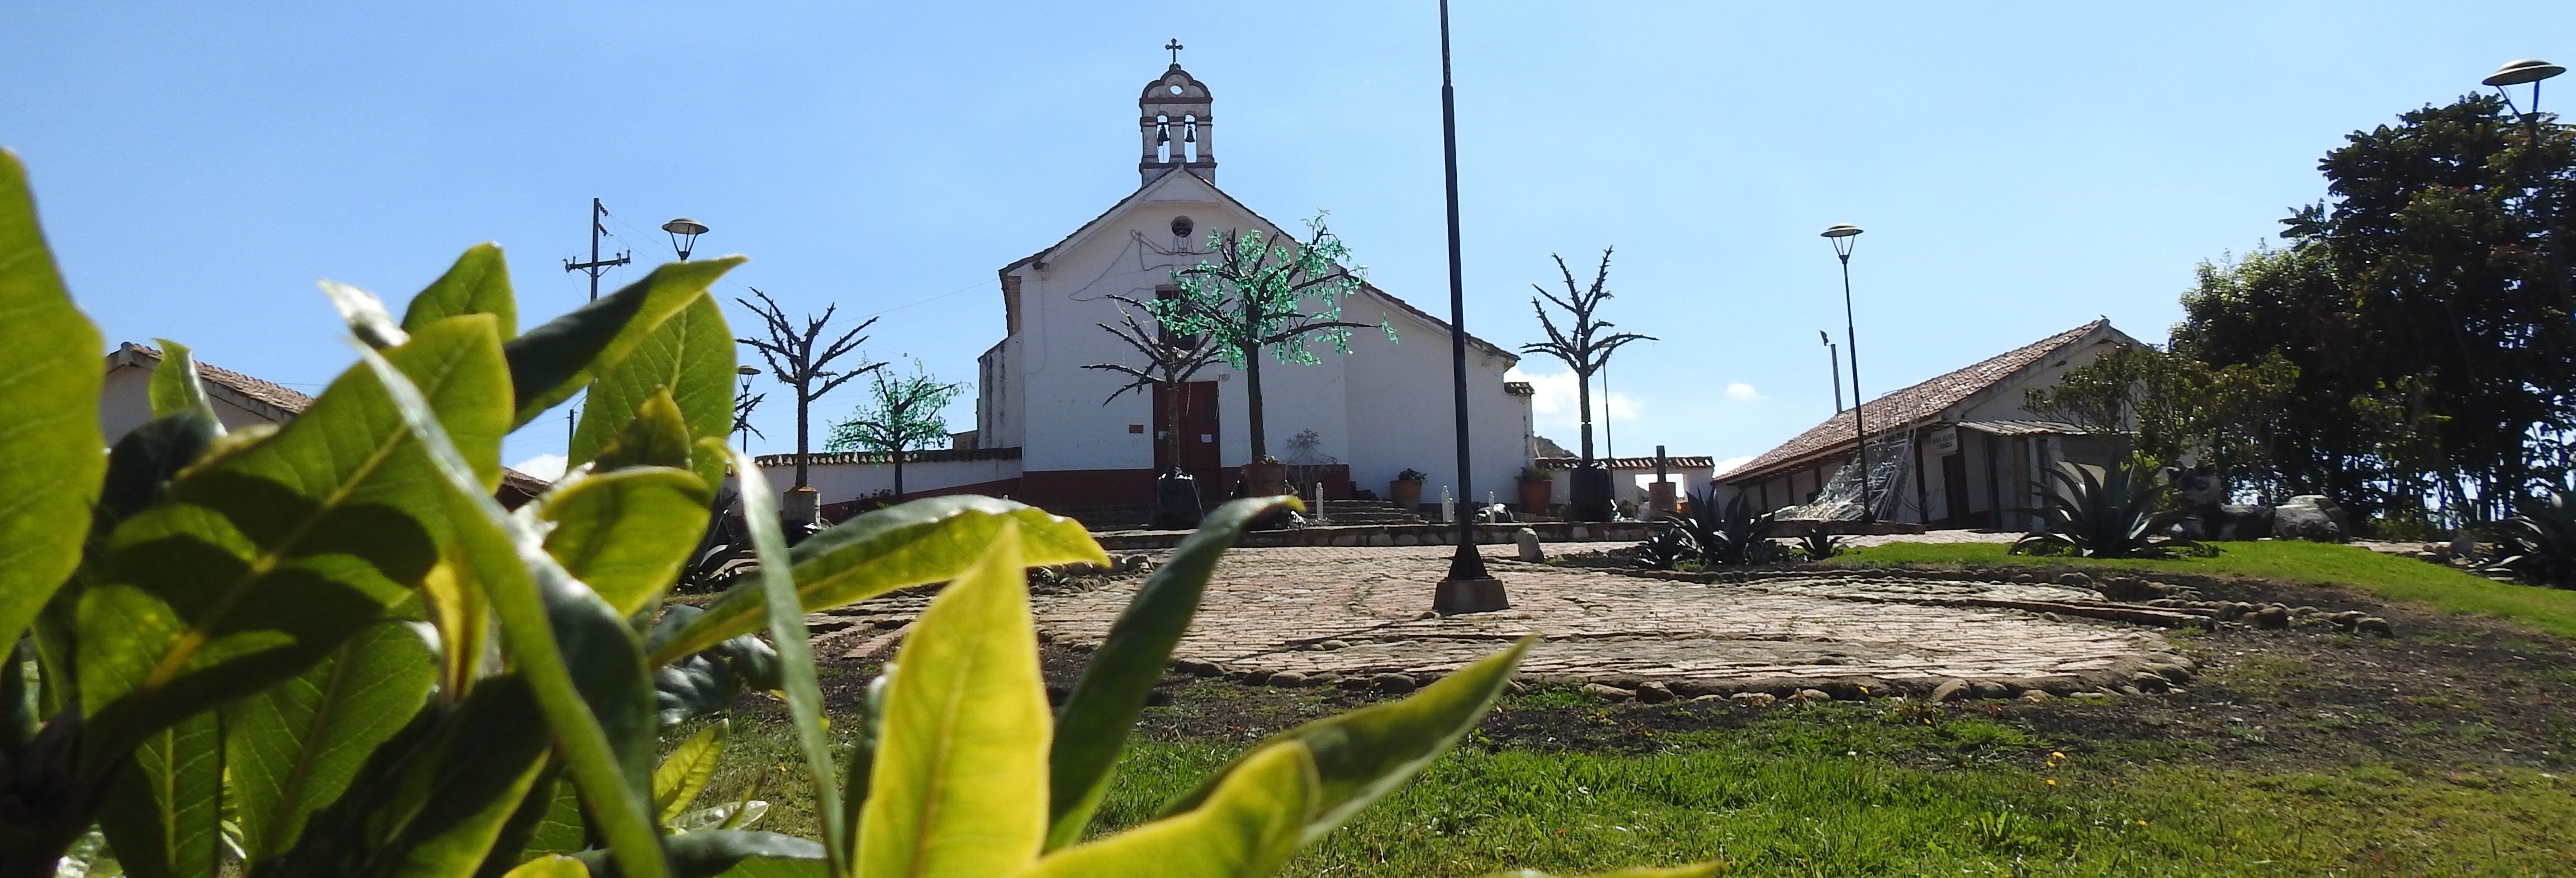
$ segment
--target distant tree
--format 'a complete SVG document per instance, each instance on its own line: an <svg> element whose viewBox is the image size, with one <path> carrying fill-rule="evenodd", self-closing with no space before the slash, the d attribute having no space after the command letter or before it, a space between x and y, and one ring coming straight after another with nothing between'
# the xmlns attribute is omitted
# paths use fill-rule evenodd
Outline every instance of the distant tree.
<svg viewBox="0 0 2576 878"><path fill-rule="evenodd" d="M764 321L765 338L740 338L736 340L760 351L773 377L791 389L796 406L796 462L793 488L808 487L809 415L811 402L859 375L877 372L886 364L881 362L866 363L848 371L831 371L829 365L868 340L858 334L874 324L876 318L869 318L828 344L817 346L838 305L829 305L821 316L806 315L801 330L766 292L752 289L760 304L737 298L738 302L757 313Z"/></svg>
<svg viewBox="0 0 2576 878"><path fill-rule="evenodd" d="M1107 371L1125 376L1127 380L1104 399L1104 406L1131 391L1140 395L1160 389L1171 403L1165 406L1164 423L1156 425L1165 442L1165 457L1176 465L1181 458L1180 423L1182 391L1191 378L1220 357L1212 334L1175 332L1153 317L1155 306L1130 297L1113 295L1112 300L1136 308L1135 312L1121 306L1119 325L1095 324L1136 351L1144 364L1106 363L1085 365L1081 368ZM1148 314L1147 320L1138 320L1138 311Z"/></svg>
<svg viewBox="0 0 2576 878"><path fill-rule="evenodd" d="M1615 350L1631 342L1657 339L1637 333L1606 333L1616 325L1600 318L1598 308L1613 296L1605 283L1613 249L1606 247L1590 287L1579 287L1563 257L1551 254L1559 267L1567 294L1561 298L1535 283L1532 288L1539 294L1530 301L1549 340L1522 345L1522 352L1552 356L1565 363L1577 378L1580 433L1579 450L1581 472L1589 475L1595 468L1592 412L1589 389L1593 375L1603 368ZM1575 479L1571 516L1585 520L1607 519L1606 479L1594 474ZM1565 312L1569 321L1561 330L1542 300Z"/></svg>
<svg viewBox="0 0 2576 878"><path fill-rule="evenodd" d="M2253 363L2216 367L2148 345L2120 347L2065 374L2055 386L2026 391L2025 410L2100 432L2129 435L2132 462L2146 467L2179 466L2187 459L2206 464L2268 497L2276 494L2273 427L2279 408L2288 401L2298 369L2276 353Z"/></svg>
<svg viewBox="0 0 2576 878"><path fill-rule="evenodd" d="M1339 320L1342 300L1361 289L1363 276L1343 266L1352 256L1348 247L1329 231L1321 214L1307 221L1309 236L1305 239L1241 229L1210 233L1208 245L1216 257L1172 274L1178 293L1146 307L1163 327L1177 333L1204 335L1226 363L1245 372L1250 450L1254 461L1268 460L1260 354L1266 349L1282 363L1310 365L1321 361L1308 347L1310 339L1326 340L1340 353L1348 353L1349 330L1369 325ZM1392 341L1393 328L1380 325Z"/></svg>
<svg viewBox="0 0 2576 878"><path fill-rule="evenodd" d="M963 385L938 382L915 361L913 374L890 378L884 369L873 371L866 401L851 418L831 425L826 451L874 451L891 453L894 466L894 497L899 502L904 493L904 453L948 437L948 429L941 410L961 392Z"/></svg>

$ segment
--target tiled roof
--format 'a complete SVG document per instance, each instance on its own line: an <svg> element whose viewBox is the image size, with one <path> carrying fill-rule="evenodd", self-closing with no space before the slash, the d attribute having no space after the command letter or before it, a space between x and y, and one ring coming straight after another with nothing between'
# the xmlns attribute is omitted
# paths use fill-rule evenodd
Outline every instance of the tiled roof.
<svg viewBox="0 0 2576 878"><path fill-rule="evenodd" d="M1655 458L1649 456L1631 457L1597 458L1597 461L1615 470L1642 470L1651 471L1655 466ZM1668 455L1665 459L1670 469L1709 469L1714 467L1714 458L1706 455ZM1574 470L1580 462L1579 457L1538 457L1533 459L1533 465L1544 470Z"/></svg>
<svg viewBox="0 0 2576 878"><path fill-rule="evenodd" d="M2097 320L1869 401L1861 412L1872 434L1914 426L1933 419L1951 407L2014 376L2059 349L2108 326L2108 320ZM1726 480L1731 482L1769 475L1771 469L1843 450L1854 444L1853 420L1848 411L1831 417L1777 447L1728 472Z"/></svg>

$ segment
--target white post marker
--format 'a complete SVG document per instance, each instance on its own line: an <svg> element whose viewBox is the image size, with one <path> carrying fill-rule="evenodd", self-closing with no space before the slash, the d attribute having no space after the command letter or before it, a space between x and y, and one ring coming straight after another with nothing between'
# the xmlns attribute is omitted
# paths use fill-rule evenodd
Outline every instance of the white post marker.
<svg viewBox="0 0 2576 878"><path fill-rule="evenodd" d="M1443 522L1456 522L1454 504L1449 486L1444 485L1442 490L1441 513Z"/></svg>

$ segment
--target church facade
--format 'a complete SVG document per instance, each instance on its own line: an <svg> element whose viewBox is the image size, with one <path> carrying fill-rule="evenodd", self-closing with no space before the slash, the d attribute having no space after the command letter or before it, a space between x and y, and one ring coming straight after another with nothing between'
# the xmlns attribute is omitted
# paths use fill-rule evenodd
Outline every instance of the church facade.
<svg viewBox="0 0 2576 878"><path fill-rule="evenodd" d="M1108 399L1123 377L1085 365L1133 360L1138 354L1100 326L1119 323L1121 305L1112 295L1147 301L1173 286L1172 274L1208 258L1209 235L1234 230L1301 236L1305 229L1274 223L1217 187L1209 89L1176 63L1146 86L1139 100L1139 188L1054 244L998 269L1006 336L980 356L974 444L981 450L1018 449L1019 469L1013 497L1041 505L1073 507L1151 503L1155 473L1175 464L1200 476L1203 491L1218 496L1233 486L1233 473L1250 460L1244 375L1221 363L1203 371L1178 399L1131 393ZM1455 481L1451 333L1446 322L1371 285L1344 299L1341 319L1393 330L1354 330L1345 355L1322 344L1320 364L1265 363L1262 372L1268 453L1292 465L1300 490L1338 499L1358 490L1381 492L1404 469L1427 472L1426 501ZM1466 348L1475 498L1510 499L1514 476L1532 461L1530 389L1504 376L1519 358L1507 349L1469 335ZM1180 461L1165 460L1158 406L1178 406L1183 423Z"/></svg>

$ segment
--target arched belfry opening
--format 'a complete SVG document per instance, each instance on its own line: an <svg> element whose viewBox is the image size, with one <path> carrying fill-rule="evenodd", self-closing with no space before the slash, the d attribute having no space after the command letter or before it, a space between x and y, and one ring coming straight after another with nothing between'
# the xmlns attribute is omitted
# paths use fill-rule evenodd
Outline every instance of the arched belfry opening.
<svg viewBox="0 0 2576 878"><path fill-rule="evenodd" d="M1142 182L1149 182L1177 166L1213 183L1216 164L1211 148L1211 97L1207 87L1177 64L1177 52L1182 48L1176 39L1164 47L1175 55L1168 69L1146 85L1139 100L1142 149L1139 169Z"/></svg>

